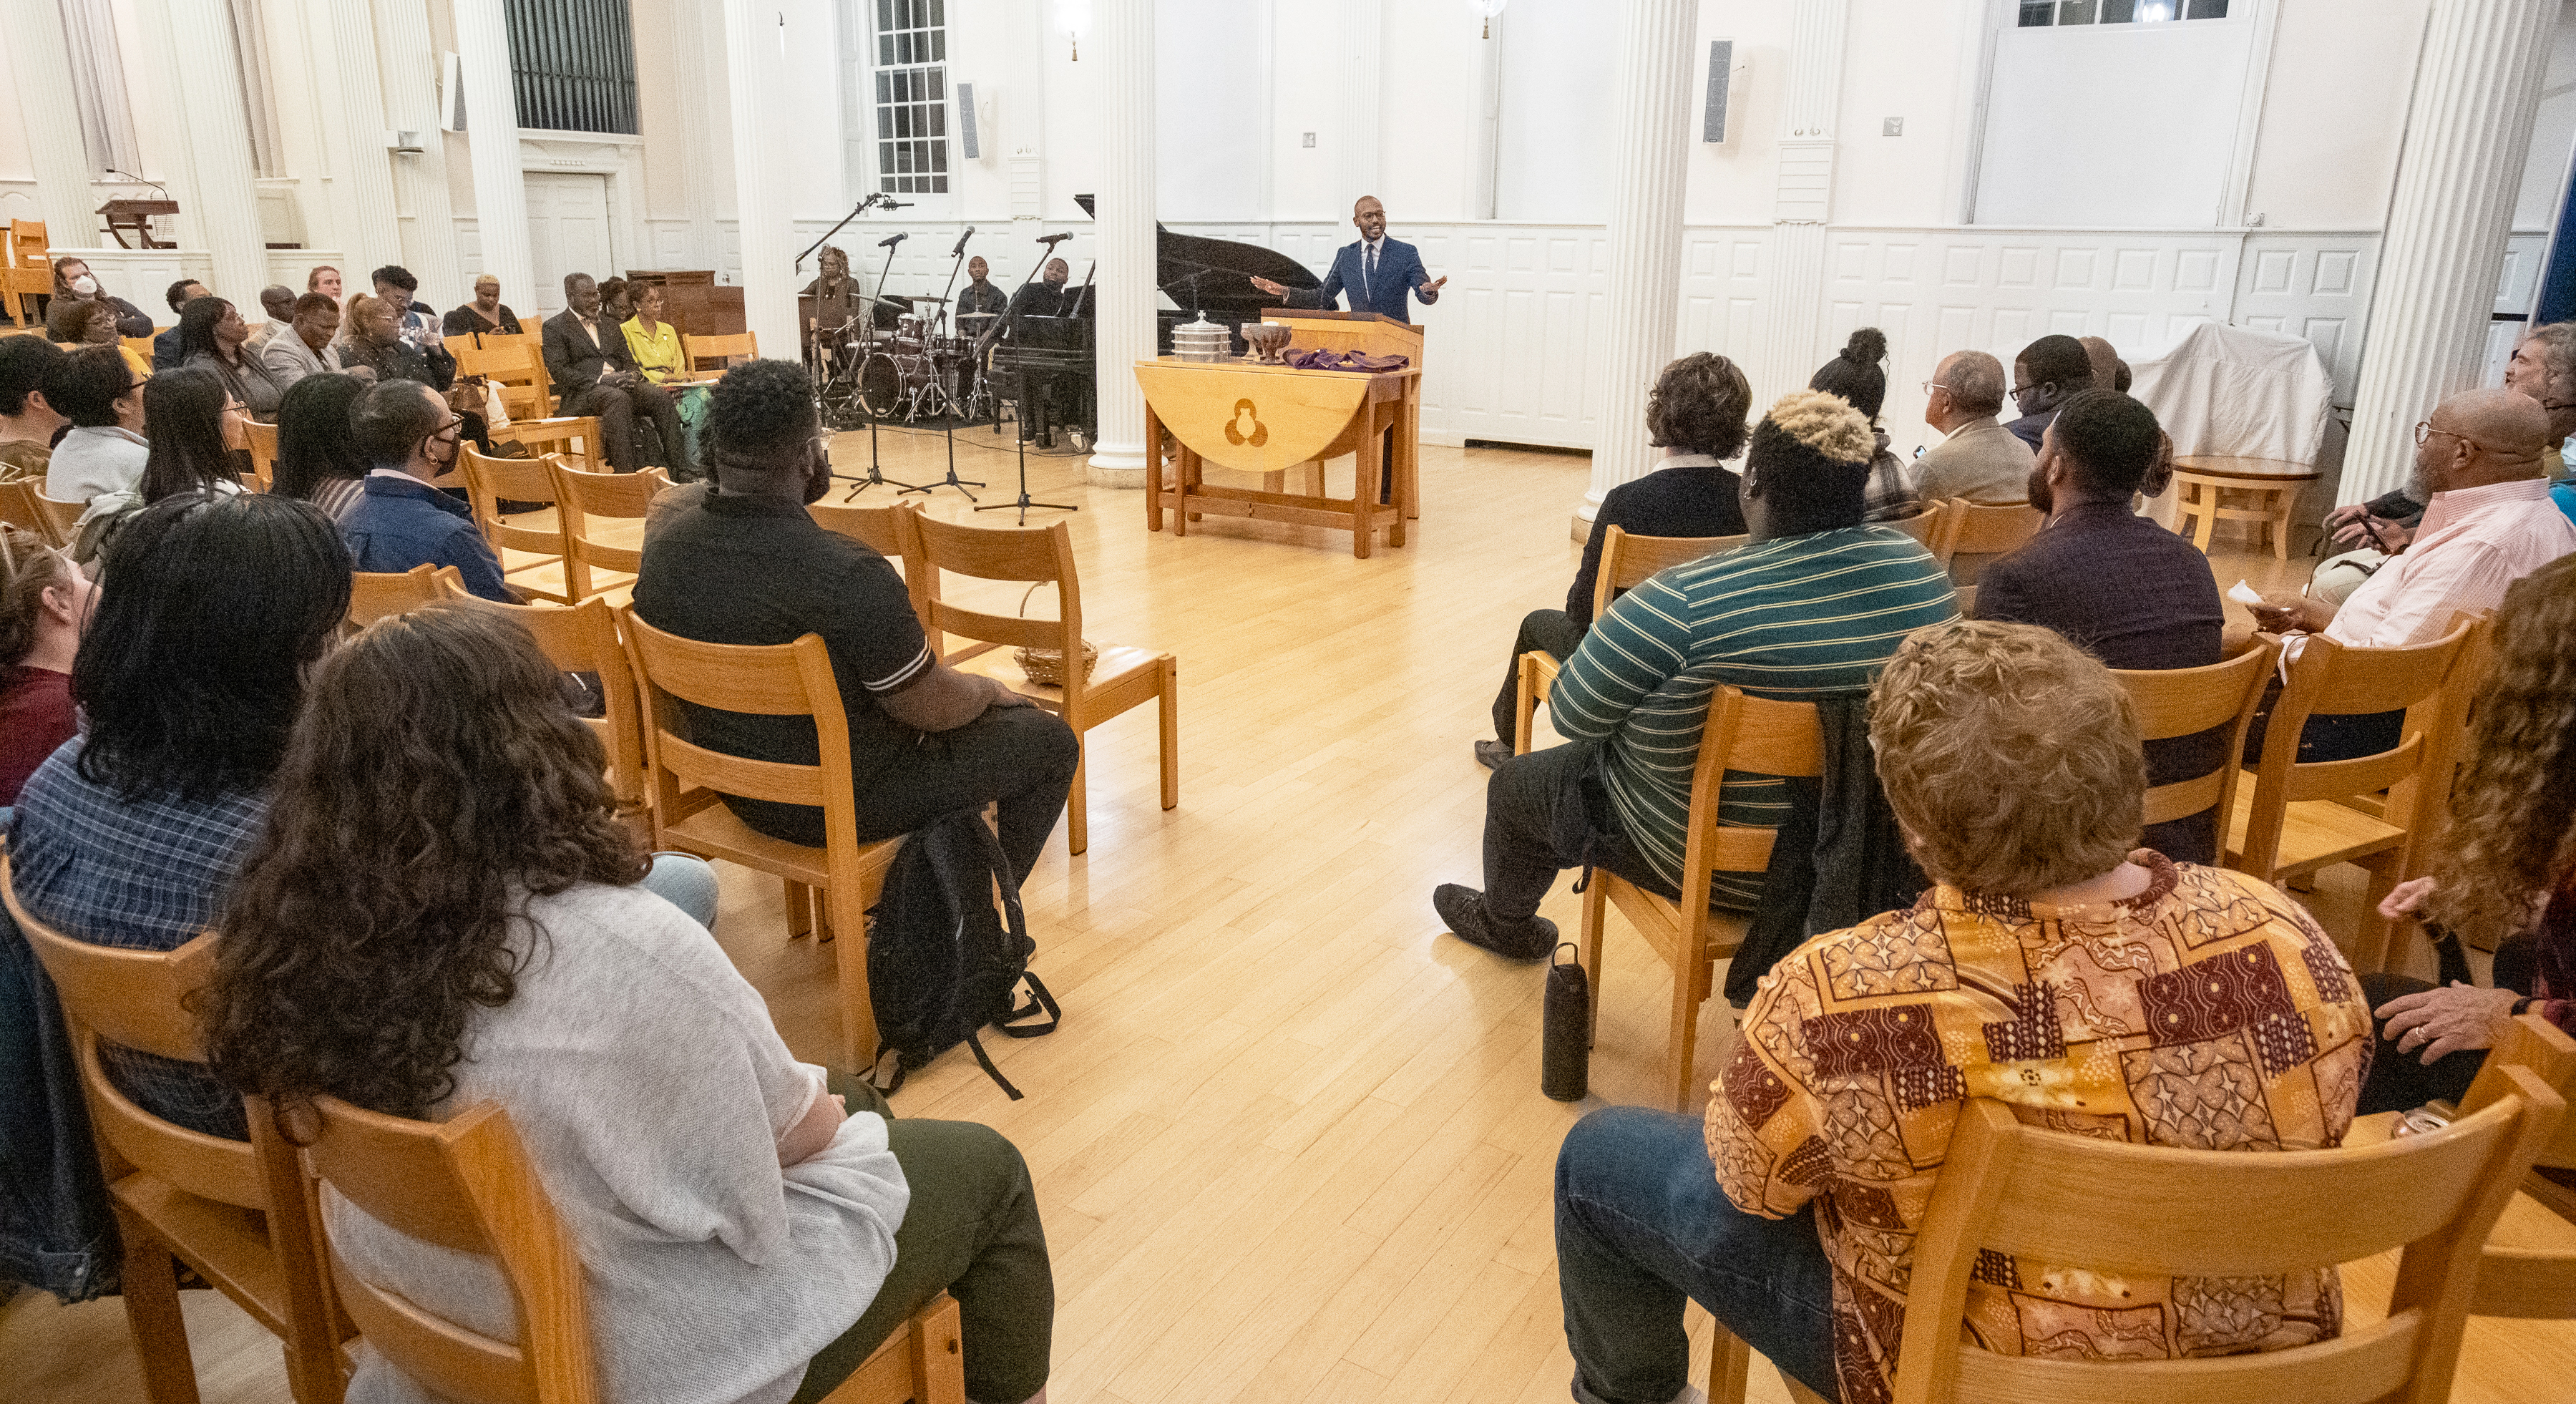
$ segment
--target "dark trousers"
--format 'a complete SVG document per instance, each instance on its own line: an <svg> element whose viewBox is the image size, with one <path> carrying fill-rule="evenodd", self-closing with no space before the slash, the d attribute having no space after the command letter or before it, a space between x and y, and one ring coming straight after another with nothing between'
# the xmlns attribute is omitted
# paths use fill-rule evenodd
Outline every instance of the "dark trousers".
<svg viewBox="0 0 2576 1404"><path fill-rule="evenodd" d="M1565 1330L1577 1370L1572 1396L1585 1404L1665 1404L1687 1383L1689 1347L1683 1324L1684 1299L1695 1300L1753 1349L1828 1399L1839 1398L1832 1360L1832 1281L1810 1206L1789 1219L1767 1219L1738 1210L1719 1189L1700 1121L1656 1110L1615 1106L1593 1111L1566 1134L1555 1168L1555 1230Z"/></svg>
<svg viewBox="0 0 2576 1404"><path fill-rule="evenodd" d="M646 418L659 438L661 462L671 467L677 477L695 476L697 466L689 460L683 427L673 398L660 388L645 382L619 388L596 383L564 394L560 413L567 416L595 416L600 419L605 452L614 472L632 472L643 466L636 420Z"/></svg>
<svg viewBox="0 0 2576 1404"><path fill-rule="evenodd" d="M2356 1115L2414 1108L2434 1099L2458 1103L2483 1065L2487 1050L2461 1050L2426 1065L2419 1050L2402 1053L2386 1032L2384 1020L2373 1018L2377 1042L2371 1067L2360 1096ZM2536 946L2529 936L2509 937L2495 953L2494 985L2530 997L2537 987ZM2435 988L2431 982L2407 976L2375 971L2359 976L2367 1002L2374 1011L2394 998Z"/></svg>
<svg viewBox="0 0 2576 1404"><path fill-rule="evenodd" d="M1522 653L1542 649L1561 662L1572 656L1589 628L1561 610L1545 609L1528 612L1521 623L1502 685L1494 704L1493 715L1497 737L1508 745L1514 741L1517 716L1518 659Z"/></svg>
<svg viewBox="0 0 2576 1404"><path fill-rule="evenodd" d="M1522 933L1561 870L1588 865L1606 868L1657 894L1678 900L1680 892L1653 872L1620 831L1617 818L1592 768L1598 747L1592 743L1574 743L1513 758L1490 775L1483 844L1484 894L1489 919L1505 933Z"/></svg>
<svg viewBox="0 0 2576 1404"><path fill-rule="evenodd" d="M2395 748L2403 737L2404 710L2381 713L2341 715L2312 715L2302 729L2296 760L2302 764L2364 757ZM2250 723L2241 755L2245 765L2259 764L2271 714L2281 691L2277 678L2267 685L2265 695Z"/></svg>
<svg viewBox="0 0 2576 1404"><path fill-rule="evenodd" d="M1016 877L1028 875L1065 807L1080 752L1074 733L1058 716L1032 706L996 707L961 728L927 735L900 758L860 782L857 795L858 840L870 843L907 833L936 818L998 803L997 836Z"/></svg>
<svg viewBox="0 0 2576 1404"><path fill-rule="evenodd" d="M910 1187L910 1201L895 1237L896 1262L865 1312L848 1331L813 1356L795 1404L811 1404L837 1387L914 1312L941 1290L949 1291L959 1305L966 1391L971 1399L1017 1404L1046 1386L1055 1300L1048 1253L1028 1169L1018 1150L997 1132L981 1124L897 1118L865 1080L831 1071L829 1089L843 1096L851 1112L873 1111L887 1118L889 1143Z"/></svg>

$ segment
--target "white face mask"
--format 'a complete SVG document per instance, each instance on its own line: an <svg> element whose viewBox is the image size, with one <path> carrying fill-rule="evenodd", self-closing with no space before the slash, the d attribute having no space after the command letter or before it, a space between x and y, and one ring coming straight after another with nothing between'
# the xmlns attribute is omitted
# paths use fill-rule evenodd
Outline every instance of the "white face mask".
<svg viewBox="0 0 2576 1404"><path fill-rule="evenodd" d="M71 290L83 297L95 296L99 291L99 284L95 278L85 273L71 282Z"/></svg>

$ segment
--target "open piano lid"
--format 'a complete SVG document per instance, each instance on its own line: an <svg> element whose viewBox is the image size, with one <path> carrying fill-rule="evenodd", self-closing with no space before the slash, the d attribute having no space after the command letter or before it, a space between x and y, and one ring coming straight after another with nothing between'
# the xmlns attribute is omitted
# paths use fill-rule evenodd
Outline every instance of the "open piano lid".
<svg viewBox="0 0 2576 1404"><path fill-rule="evenodd" d="M1254 316L1261 308L1279 305L1279 299L1253 288L1248 279L1257 275L1298 291L1319 287L1322 281L1297 260L1269 248L1230 240L1175 234L1157 223L1157 284L1180 308L1204 310L1214 320L1234 325ZM1094 196L1078 193L1073 198L1087 215L1094 212Z"/></svg>

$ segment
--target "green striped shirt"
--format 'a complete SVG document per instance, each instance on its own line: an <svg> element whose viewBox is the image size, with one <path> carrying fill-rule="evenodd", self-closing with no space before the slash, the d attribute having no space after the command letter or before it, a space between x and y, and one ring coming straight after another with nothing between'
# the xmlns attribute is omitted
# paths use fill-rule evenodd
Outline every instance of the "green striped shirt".
<svg viewBox="0 0 2576 1404"><path fill-rule="evenodd" d="M1602 742L1604 785L1625 833L1641 856L1675 888L1681 887L1691 783L1711 695L1724 684L1767 699L1800 700L1866 691L1908 633L1959 617L1948 575L1913 537L1889 527L1866 525L1750 544L1669 569L1623 595L1591 629L1552 687L1547 701L1556 730L1572 739ZM1786 784L1777 777L1728 771L1720 796L1720 824L1774 827L1787 807ZM1717 875L1715 896L1744 907L1759 899L1760 876Z"/></svg>

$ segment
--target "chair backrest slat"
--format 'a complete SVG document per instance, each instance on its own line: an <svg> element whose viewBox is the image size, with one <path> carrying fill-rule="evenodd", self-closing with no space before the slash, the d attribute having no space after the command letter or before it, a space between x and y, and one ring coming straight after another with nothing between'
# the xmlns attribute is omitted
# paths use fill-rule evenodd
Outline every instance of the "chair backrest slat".
<svg viewBox="0 0 2576 1404"><path fill-rule="evenodd" d="M425 562L401 573L352 572L352 590L347 618L352 625L362 627L388 616L408 613L434 601L462 592L461 576L454 566L433 566Z"/></svg>
<svg viewBox="0 0 2576 1404"><path fill-rule="evenodd" d="M2214 771L2150 788L2143 799L2144 824L2154 825L2214 810L2223 825L2230 814L2244 736L2259 705L2278 653L2275 646L2264 640L2234 658L2200 668L2165 670L2111 670L2132 699L2142 742L2175 739L2226 727L2226 743Z"/></svg>
<svg viewBox="0 0 2576 1404"><path fill-rule="evenodd" d="M60 535L54 517L41 506L40 480L0 481L0 521L17 527L58 548L68 544Z"/></svg>
<svg viewBox="0 0 2576 1404"><path fill-rule="evenodd" d="M278 445L279 425L254 421L244 423L246 447L252 463L252 485L262 492L269 491L273 475L273 465Z"/></svg>
<svg viewBox="0 0 2576 1404"><path fill-rule="evenodd" d="M1875 524L1891 527L1910 535L1930 549L1934 547L1942 527L1944 518L1943 503L1937 500L1926 504L1919 511L1908 517L1883 521Z"/></svg>
<svg viewBox="0 0 2576 1404"><path fill-rule="evenodd" d="M555 478L557 513L563 535L567 579L577 597L592 593L589 571L593 568L624 572L640 571L640 548L606 541L594 535L594 518L632 520L647 517L653 498L672 485L659 468L630 473L598 473L577 469L558 455L548 455L547 462Z"/></svg>
<svg viewBox="0 0 2576 1404"><path fill-rule="evenodd" d="M1596 620L1608 609L1618 593L1633 588L1665 569L1744 544L1750 538L1744 535L1701 538L1634 536L1615 524L1605 530L1602 554L1597 566L1593 610Z"/></svg>
<svg viewBox="0 0 2576 1404"><path fill-rule="evenodd" d="M701 370L700 361L711 360L719 362L718 370L741 360L756 359L758 355L756 333L745 332L728 335L695 335L683 333L681 337L685 369L693 374Z"/></svg>
<svg viewBox="0 0 2576 1404"><path fill-rule="evenodd" d="M1720 793L1726 771L1790 777L1821 776L1823 765L1823 743L1819 714L1815 705L1753 698L1734 686L1719 687L1712 696L1693 776L1685 852L1683 903L1706 903L1712 870L1759 872L1766 868L1775 830L1719 825Z"/></svg>
<svg viewBox="0 0 2576 1404"><path fill-rule="evenodd" d="M525 511L504 516L498 506L502 502L555 504L557 491L551 468L544 459L506 458L484 455L468 444L461 448L460 459L475 520L492 547L555 555L564 552L559 512L553 526L540 528L523 524L543 514Z"/></svg>
<svg viewBox="0 0 2576 1404"><path fill-rule="evenodd" d="M1946 567L1956 554L1987 555L2012 551L2035 535L2046 518L2028 503L1981 504L1953 498L1943 506L1938 543L1932 547L1936 560Z"/></svg>
<svg viewBox="0 0 2576 1404"><path fill-rule="evenodd" d="M630 604L617 614L641 694L652 804L664 821L690 811L704 791L822 806L828 817L849 813L855 797L850 776L847 719L826 646L819 635L806 634L790 644L770 646L716 645L680 638L641 621ZM808 715L814 719L821 764L801 766L726 755L695 744L677 704L684 701L701 707L762 715ZM855 845L855 831L826 823L834 842Z"/></svg>
<svg viewBox="0 0 2576 1404"><path fill-rule="evenodd" d="M966 658L983 649L952 650L944 636L953 633L985 644L1061 651L1067 659L1062 701L1064 719L1079 732L1083 728L1086 676L1078 661L1083 635L1080 589L1067 526L1061 520L1043 528L984 528L945 522L916 511L905 522L918 555L919 575L914 575L906 558L915 607L926 621L934 649L944 659ZM941 571L952 571L976 579L1056 585L1056 618L1008 618L949 605L942 598Z"/></svg>

